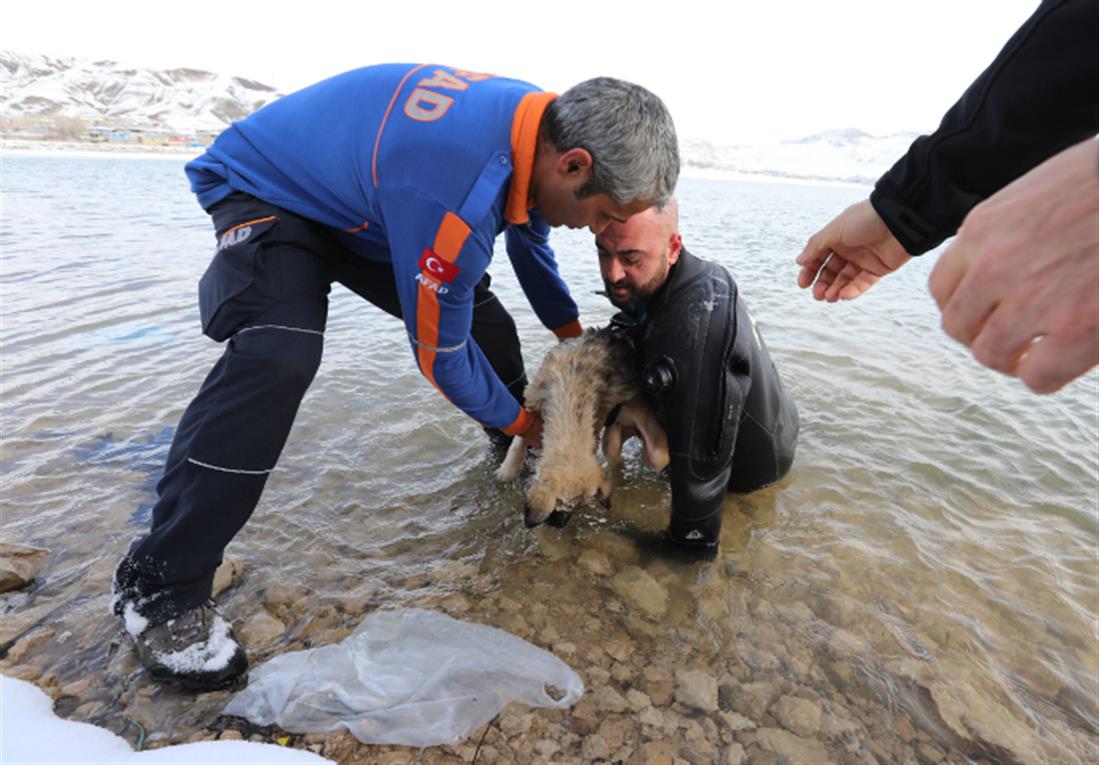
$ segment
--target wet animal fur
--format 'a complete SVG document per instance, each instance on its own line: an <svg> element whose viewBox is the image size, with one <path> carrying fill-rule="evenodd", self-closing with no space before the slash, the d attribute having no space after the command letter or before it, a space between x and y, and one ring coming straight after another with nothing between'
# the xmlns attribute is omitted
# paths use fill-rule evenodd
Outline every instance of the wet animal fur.
<svg viewBox="0 0 1099 765"><path fill-rule="evenodd" d="M621 463L621 447L630 436L639 435L643 440L646 460L656 469L663 469L669 461L666 435L642 395L631 351L625 342L604 331L589 330L582 336L561 342L547 354L539 370L524 392L525 405L543 418L542 448L531 485L527 491L525 520L530 527L544 522L556 510L570 511L576 504L593 497L607 503L614 485L612 477ZM516 437L496 475L499 480L508 481L518 477L527 451L526 439ZM604 470L597 457L599 437L609 413L620 403L622 407L614 423L603 432L603 450L610 472Z"/></svg>

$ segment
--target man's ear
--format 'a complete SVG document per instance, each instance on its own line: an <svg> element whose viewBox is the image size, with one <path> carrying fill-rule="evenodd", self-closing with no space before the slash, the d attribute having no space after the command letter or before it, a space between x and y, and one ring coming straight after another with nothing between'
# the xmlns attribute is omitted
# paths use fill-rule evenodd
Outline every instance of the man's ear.
<svg viewBox="0 0 1099 765"><path fill-rule="evenodd" d="M674 265L678 260L679 255L682 250L682 237L678 232L672 235L669 244L670 249L669 256L669 265Z"/></svg>
<svg viewBox="0 0 1099 765"><path fill-rule="evenodd" d="M585 149L577 146L558 155L555 165L556 170L563 178L586 180L591 176L593 161L591 154Z"/></svg>

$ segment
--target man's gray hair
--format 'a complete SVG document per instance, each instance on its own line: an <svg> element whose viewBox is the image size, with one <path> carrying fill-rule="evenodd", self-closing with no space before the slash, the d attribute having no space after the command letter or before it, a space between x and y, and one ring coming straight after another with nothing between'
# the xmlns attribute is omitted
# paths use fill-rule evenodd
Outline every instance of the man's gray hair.
<svg viewBox="0 0 1099 765"><path fill-rule="evenodd" d="M606 192L617 204L626 205L638 200L662 204L674 193L680 166L676 132L672 118L661 99L641 86L613 78L599 77L575 85L549 104L542 119L542 134L561 152L578 147L587 150L593 158L593 171L590 180L576 192L579 198Z"/></svg>

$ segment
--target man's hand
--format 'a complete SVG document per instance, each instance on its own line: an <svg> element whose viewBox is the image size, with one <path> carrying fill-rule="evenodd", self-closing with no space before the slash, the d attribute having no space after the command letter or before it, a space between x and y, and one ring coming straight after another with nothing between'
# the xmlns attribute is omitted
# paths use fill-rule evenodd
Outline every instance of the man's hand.
<svg viewBox="0 0 1099 765"><path fill-rule="evenodd" d="M1052 393L1099 363L1099 141L1091 138L1058 154L975 207L965 219L956 239L937 262L930 278L930 289L941 310L944 331L971 349L975 358L985 366L1020 378L1033 392Z"/></svg>
<svg viewBox="0 0 1099 765"><path fill-rule="evenodd" d="M811 237L796 261L801 267L797 282L802 289L813 285L813 298L830 302L855 299L872 286L883 276L896 270L912 258L891 233L867 199L851 206L821 230Z"/></svg>
<svg viewBox="0 0 1099 765"><path fill-rule="evenodd" d="M530 411L532 419L531 423L526 430L518 435L527 441L527 446L538 450L542 448L542 441L543 421L539 414Z"/></svg>

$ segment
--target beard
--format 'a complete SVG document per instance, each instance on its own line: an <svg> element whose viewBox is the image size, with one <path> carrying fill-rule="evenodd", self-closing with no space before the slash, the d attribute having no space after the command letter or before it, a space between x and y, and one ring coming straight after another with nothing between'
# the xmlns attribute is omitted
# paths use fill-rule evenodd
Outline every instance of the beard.
<svg viewBox="0 0 1099 765"><path fill-rule="evenodd" d="M651 298L663 285L666 280L670 269L667 252L665 253L659 270L650 280L639 286L634 286L623 280L613 283L605 279L603 281L608 299L615 307L629 314L636 314L645 307ZM616 297L612 291L613 288L623 288L628 291L624 297Z"/></svg>

